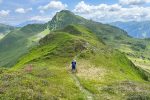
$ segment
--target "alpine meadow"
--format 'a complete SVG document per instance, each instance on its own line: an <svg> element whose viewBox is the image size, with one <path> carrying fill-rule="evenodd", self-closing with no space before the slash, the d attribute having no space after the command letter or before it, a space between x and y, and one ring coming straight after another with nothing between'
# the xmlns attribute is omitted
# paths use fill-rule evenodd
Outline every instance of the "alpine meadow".
<svg viewBox="0 0 150 100"><path fill-rule="evenodd" d="M150 51L149 24L149 20L134 20L132 14L135 13L134 9L140 14L144 11L150 11L149 7L150 2L145 0L113 0L109 2L109 0L99 2L95 0L91 1L87 0L83 1L77 0L78 1L73 0L72 3L65 0L53 0L47 1L39 0L27 0L23 1L15 0L17 2L11 1L0 1L0 24L0 49L0 100L150 100ZM122 11L133 11L132 13L126 20L127 12L122 15ZM53 16L46 18L47 12L52 12ZM30 16L34 15L39 14L31 22ZM75 4L77 4L74 9L70 7ZM128 19L132 17L133 22ZM138 12L139 8L144 9ZM100 17L95 18L96 14ZM45 2L49 3L44 6ZM89 1L89 5L85 3ZM1 5L9 5L6 7ZM26 8L31 6L33 8ZM109 14L103 12L105 11L109 13ZM143 19L146 18L141 15ZM10 9L8 10L2 10L4 9ZM115 16L116 13L119 16ZM43 18L39 17L43 15ZM106 15L103 18L102 15ZM13 9L19 7L15 10Z"/></svg>

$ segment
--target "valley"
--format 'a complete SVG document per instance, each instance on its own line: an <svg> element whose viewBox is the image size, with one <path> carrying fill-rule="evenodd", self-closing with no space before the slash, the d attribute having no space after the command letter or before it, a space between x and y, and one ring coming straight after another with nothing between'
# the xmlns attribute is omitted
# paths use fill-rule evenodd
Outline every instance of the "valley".
<svg viewBox="0 0 150 100"><path fill-rule="evenodd" d="M0 23L0 40L8 33L13 30L15 29L15 27L3 24Z"/></svg>
<svg viewBox="0 0 150 100"><path fill-rule="evenodd" d="M149 30L150 25L150 21L140 21L142 22L136 21L122 22L118 22L120 21L116 22L110 23L110 25L113 25L122 29L128 32L129 35L135 38L150 38L150 28Z"/></svg>

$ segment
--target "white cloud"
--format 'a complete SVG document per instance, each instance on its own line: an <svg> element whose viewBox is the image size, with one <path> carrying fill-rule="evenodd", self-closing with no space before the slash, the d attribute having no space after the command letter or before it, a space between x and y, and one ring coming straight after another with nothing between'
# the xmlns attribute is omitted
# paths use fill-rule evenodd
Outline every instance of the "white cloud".
<svg viewBox="0 0 150 100"><path fill-rule="evenodd" d="M0 12L0 16L4 17L2 16L8 16L10 12L9 10L1 10Z"/></svg>
<svg viewBox="0 0 150 100"><path fill-rule="evenodd" d="M21 14L26 13L29 11L32 11L32 8L25 9L23 8L18 8L14 11L18 13L23 13Z"/></svg>
<svg viewBox="0 0 150 100"><path fill-rule="evenodd" d="M121 5L117 4L107 5L107 4L91 5L87 4L83 1L80 2L76 5L74 10L73 11L78 14L89 19L93 19L93 20L106 22L117 21L129 21L136 20L134 21L149 20L150 18L150 7L140 7L136 6L128 7L122 7Z"/></svg>
<svg viewBox="0 0 150 100"><path fill-rule="evenodd" d="M121 9L121 6L117 4L107 6L109 5L105 4L101 4L96 6L94 5L89 5L84 2L84 1L80 1L82 2L79 2L76 6L74 10L76 12L85 13L89 13L93 12L97 11L95 12L100 11L116 11Z"/></svg>
<svg viewBox="0 0 150 100"><path fill-rule="evenodd" d="M50 1L47 5L41 6L40 5L38 9L43 10L54 9L61 10L67 8L67 4L64 4L60 1L54 0L56 1L52 0L54 1Z"/></svg>
<svg viewBox="0 0 150 100"><path fill-rule="evenodd" d="M48 16L34 16L30 18L31 22L33 20L38 21L47 22L51 20L52 18Z"/></svg>
<svg viewBox="0 0 150 100"><path fill-rule="evenodd" d="M150 3L150 0L119 0L119 4L124 5L142 5L140 4Z"/></svg>
<svg viewBox="0 0 150 100"><path fill-rule="evenodd" d="M15 12L20 13L25 13L25 9L21 8L17 8L15 11Z"/></svg>
<svg viewBox="0 0 150 100"><path fill-rule="evenodd" d="M42 15L45 11L44 10L40 10L40 12Z"/></svg>

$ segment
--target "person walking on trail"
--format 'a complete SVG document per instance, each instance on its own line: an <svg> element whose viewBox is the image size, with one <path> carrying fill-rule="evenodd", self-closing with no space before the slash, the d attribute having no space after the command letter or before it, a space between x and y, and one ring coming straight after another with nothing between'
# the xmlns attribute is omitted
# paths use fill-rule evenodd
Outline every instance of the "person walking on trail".
<svg viewBox="0 0 150 100"><path fill-rule="evenodd" d="M73 60L72 63L72 71L75 72L76 70L76 60Z"/></svg>

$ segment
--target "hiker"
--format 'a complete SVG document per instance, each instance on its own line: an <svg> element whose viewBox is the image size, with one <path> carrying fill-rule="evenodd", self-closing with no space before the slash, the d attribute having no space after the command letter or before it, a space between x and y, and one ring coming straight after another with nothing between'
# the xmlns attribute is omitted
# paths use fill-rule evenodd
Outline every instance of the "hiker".
<svg viewBox="0 0 150 100"><path fill-rule="evenodd" d="M72 71L76 71L76 60L73 60L72 63Z"/></svg>

